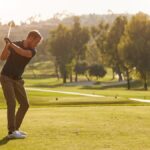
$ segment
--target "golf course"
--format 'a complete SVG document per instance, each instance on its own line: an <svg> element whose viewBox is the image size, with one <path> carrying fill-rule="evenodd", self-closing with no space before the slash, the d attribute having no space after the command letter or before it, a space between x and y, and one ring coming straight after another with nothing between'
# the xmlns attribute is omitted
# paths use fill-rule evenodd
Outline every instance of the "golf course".
<svg viewBox="0 0 150 150"><path fill-rule="evenodd" d="M6 0L0 2L0 150L150 150L150 8L150 1L146 0L139 0L135 1L125 0L120 1L110 0L93 0L81 1L57 0L53 1L49 0L40 1L34 0Z"/></svg>
<svg viewBox="0 0 150 150"><path fill-rule="evenodd" d="M55 78L31 79L27 79L25 79L25 85L30 103L30 107L21 129L28 132L28 137L24 140L7 140L5 137L7 132L6 115L6 105L1 88L0 91L0 130L1 128L0 137L0 149L5 150L15 150L16 148L20 150L34 149L39 150L93 150L133 150L150 149L150 145L149 141L150 135L150 123L149 119L150 114L149 103L143 103L129 100L130 97L145 99L144 98L150 99L150 91L130 90L129 92L124 86L118 87L114 87L103 89L98 86L100 85L86 86L66 86L62 84ZM68 92L74 92L95 95L102 95L106 97L97 97L68 94L59 93L59 91Z"/></svg>

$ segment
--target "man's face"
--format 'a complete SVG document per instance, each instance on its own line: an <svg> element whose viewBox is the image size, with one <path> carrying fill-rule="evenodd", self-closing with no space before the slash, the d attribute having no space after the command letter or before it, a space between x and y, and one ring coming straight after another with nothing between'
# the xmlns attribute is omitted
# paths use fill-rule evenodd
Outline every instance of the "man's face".
<svg viewBox="0 0 150 150"><path fill-rule="evenodd" d="M28 45L29 47L34 49L36 47L38 47L36 46L40 43L41 39L42 38L38 38L30 37L26 40L28 41Z"/></svg>

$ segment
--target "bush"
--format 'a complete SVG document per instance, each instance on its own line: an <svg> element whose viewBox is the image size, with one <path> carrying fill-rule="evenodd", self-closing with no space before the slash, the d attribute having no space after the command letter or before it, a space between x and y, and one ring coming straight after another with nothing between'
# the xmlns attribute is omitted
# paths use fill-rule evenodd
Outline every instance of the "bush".
<svg viewBox="0 0 150 150"><path fill-rule="evenodd" d="M94 64L90 66L89 69L89 75L92 76L96 76L97 78L102 77L104 77L106 74L107 73L103 65L98 64Z"/></svg>

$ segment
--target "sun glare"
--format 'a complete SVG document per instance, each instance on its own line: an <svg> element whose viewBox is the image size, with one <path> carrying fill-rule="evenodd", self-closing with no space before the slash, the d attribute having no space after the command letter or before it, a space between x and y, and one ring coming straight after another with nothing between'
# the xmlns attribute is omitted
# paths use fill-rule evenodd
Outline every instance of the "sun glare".
<svg viewBox="0 0 150 150"><path fill-rule="evenodd" d="M40 16L40 19L46 19L52 17L55 13L59 12L63 12L63 11L77 15L93 13L100 14L108 13L108 10L110 10L114 13L137 13L138 11L142 11L146 13L150 14L150 10L149 8L150 4L150 0L137 0L133 1L129 0L123 0L119 1L115 0L76 0L54 0L56 1L48 0L44 0L40 1L34 0L0 0L0 22L9 22L7 21L13 20L18 23L21 21L25 21L29 17L37 15Z"/></svg>

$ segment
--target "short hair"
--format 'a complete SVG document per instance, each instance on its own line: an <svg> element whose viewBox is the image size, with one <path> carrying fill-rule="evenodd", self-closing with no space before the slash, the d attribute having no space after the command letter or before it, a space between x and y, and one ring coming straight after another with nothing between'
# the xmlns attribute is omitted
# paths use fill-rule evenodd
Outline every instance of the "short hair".
<svg viewBox="0 0 150 150"><path fill-rule="evenodd" d="M43 38L41 34L38 30L33 30L29 32L27 36L27 38L31 37L35 38L39 38L42 39Z"/></svg>

